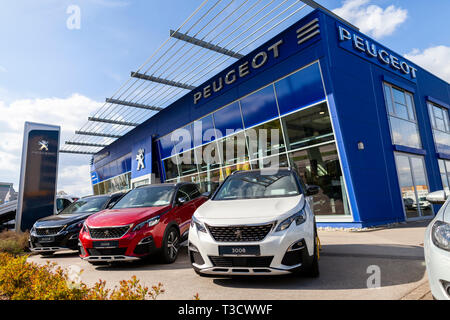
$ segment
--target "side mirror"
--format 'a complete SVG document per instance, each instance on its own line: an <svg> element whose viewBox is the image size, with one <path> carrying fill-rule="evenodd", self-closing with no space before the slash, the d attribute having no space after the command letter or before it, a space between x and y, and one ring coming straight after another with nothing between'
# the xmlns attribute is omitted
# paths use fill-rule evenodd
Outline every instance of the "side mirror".
<svg viewBox="0 0 450 320"><path fill-rule="evenodd" d="M310 196L318 194L320 190L320 187L316 185L308 185L306 188L306 196Z"/></svg>
<svg viewBox="0 0 450 320"><path fill-rule="evenodd" d="M112 202L107 205L107 209L110 209L118 202L114 201Z"/></svg>
<svg viewBox="0 0 450 320"><path fill-rule="evenodd" d="M211 192L206 192L200 195L207 198L209 198L213 195L212 194Z"/></svg>
<svg viewBox="0 0 450 320"><path fill-rule="evenodd" d="M180 197L177 199L177 203L181 205L182 205L187 202L187 198L185 197Z"/></svg>
<svg viewBox="0 0 450 320"><path fill-rule="evenodd" d="M447 196L446 192L443 190L439 190L441 191L436 191L428 194L426 198L427 200L428 201L433 204L443 204L446 202Z"/></svg>

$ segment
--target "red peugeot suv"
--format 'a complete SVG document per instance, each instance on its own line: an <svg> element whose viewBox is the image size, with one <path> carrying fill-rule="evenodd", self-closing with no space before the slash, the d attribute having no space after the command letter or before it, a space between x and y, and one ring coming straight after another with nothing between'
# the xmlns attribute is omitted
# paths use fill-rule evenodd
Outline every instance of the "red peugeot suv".
<svg viewBox="0 0 450 320"><path fill-rule="evenodd" d="M142 186L130 191L125 195L110 209L104 210L89 217L85 222L79 236L80 257L93 264L99 264L107 262L134 260L159 252L165 263L171 263L176 260L180 243L187 238L191 218L196 209L206 201L208 197L202 196L196 184L190 183L180 183L176 184L162 184Z"/></svg>

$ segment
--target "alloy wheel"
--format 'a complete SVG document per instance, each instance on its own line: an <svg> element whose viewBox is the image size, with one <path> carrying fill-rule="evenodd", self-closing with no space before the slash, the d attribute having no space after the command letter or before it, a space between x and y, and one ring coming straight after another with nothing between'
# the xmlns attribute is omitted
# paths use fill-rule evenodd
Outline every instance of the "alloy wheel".
<svg viewBox="0 0 450 320"><path fill-rule="evenodd" d="M168 256L169 256L171 260L174 260L177 256L179 248L179 238L177 232L174 230L170 232L168 236L167 243Z"/></svg>

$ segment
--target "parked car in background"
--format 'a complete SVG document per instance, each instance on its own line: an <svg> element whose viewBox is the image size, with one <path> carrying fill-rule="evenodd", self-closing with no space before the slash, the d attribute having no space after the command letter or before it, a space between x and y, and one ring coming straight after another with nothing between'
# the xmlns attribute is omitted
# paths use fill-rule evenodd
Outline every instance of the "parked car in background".
<svg viewBox="0 0 450 320"><path fill-rule="evenodd" d="M79 198L79 197L71 195L57 195L56 198L56 206L55 210L56 210L55 214L56 214L64 209L74 202L80 199Z"/></svg>
<svg viewBox="0 0 450 320"><path fill-rule="evenodd" d="M178 183L176 184L160 184L140 186L130 191L117 202L113 208L94 214L87 219L80 234L80 257L93 264L108 262L136 260L147 257L155 253L159 253L165 263L171 263L176 260L180 243L187 238L191 218L195 210L208 199L201 195L198 186L192 183Z"/></svg>
<svg viewBox="0 0 450 320"><path fill-rule="evenodd" d="M427 272L430 286L433 297L440 300L450 300L450 197L449 193L442 190L431 193L427 196L427 201L433 204L443 204L435 217L428 226L426 230L424 244L425 259Z"/></svg>
<svg viewBox="0 0 450 320"><path fill-rule="evenodd" d="M227 177L208 202L197 209L192 219L188 248L192 266L199 275L274 275L301 272L315 277L319 275L317 236L315 218L306 198L318 192L318 187L303 187L300 178L293 170L287 168L271 174L268 170L238 171Z"/></svg>
<svg viewBox="0 0 450 320"><path fill-rule="evenodd" d="M78 236L85 219L91 215L106 208L114 203L123 196L123 192L112 195L92 196L85 197L80 199L61 210L58 214L40 219L34 225L30 232L30 249L35 252L39 252L43 255L50 255L57 251L70 249L71 250L78 250Z"/></svg>

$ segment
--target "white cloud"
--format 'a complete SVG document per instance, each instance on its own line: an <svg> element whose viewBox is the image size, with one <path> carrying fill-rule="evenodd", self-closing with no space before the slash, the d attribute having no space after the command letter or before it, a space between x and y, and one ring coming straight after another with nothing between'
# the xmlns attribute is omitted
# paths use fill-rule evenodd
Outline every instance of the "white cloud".
<svg viewBox="0 0 450 320"><path fill-rule="evenodd" d="M7 69L3 66L0 65L0 73L6 73L7 71Z"/></svg>
<svg viewBox="0 0 450 320"><path fill-rule="evenodd" d="M87 195L92 194L92 189L90 179L90 168L87 164L85 165L69 165L65 166L59 170L58 179L58 190L63 190L68 194L77 196L81 197Z"/></svg>
<svg viewBox="0 0 450 320"><path fill-rule="evenodd" d="M87 115L98 109L102 104L79 94L74 94L67 98L23 99L7 103L0 100L0 180L15 183L15 188L18 188L24 124L26 121L57 125L61 126L61 145L73 135L75 130L79 129L85 122ZM80 196L91 193L89 167L89 157L83 156L61 154L60 160L58 190L67 190Z"/></svg>
<svg viewBox="0 0 450 320"><path fill-rule="evenodd" d="M357 26L362 32L370 35L376 38L380 38L392 34L400 24L402 24L407 18L409 12L405 9L399 8L392 5L389 6L384 9L376 5L369 5L371 0L346 0L340 8L333 10L333 12Z"/></svg>
<svg viewBox="0 0 450 320"><path fill-rule="evenodd" d="M410 60L434 74L440 77L446 81L450 83L450 47L442 45L439 46L431 47L421 51L417 49L412 50L409 54L405 54L405 58Z"/></svg>

